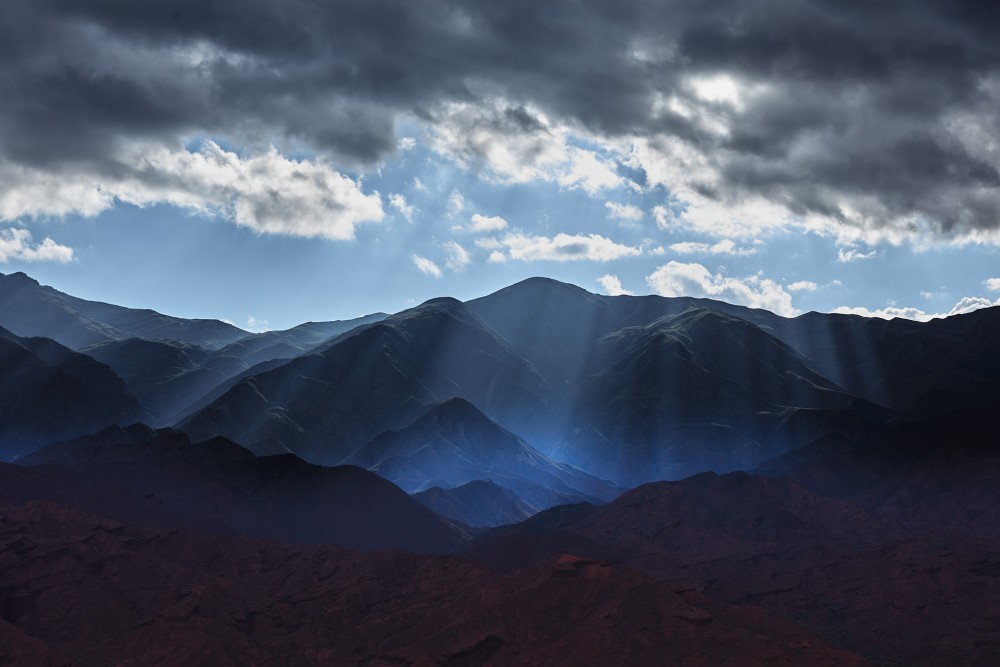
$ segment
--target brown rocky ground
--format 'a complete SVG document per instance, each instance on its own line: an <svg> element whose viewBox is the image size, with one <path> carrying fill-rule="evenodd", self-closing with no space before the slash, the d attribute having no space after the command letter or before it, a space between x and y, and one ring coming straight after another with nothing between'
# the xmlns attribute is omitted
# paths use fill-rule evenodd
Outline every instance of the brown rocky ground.
<svg viewBox="0 0 1000 667"><path fill-rule="evenodd" d="M391 552L364 553L326 546L290 545L241 537L138 528L48 502L0 505L0 664L7 665L436 665L645 665L766 664L863 665L860 657L828 646L811 634L757 606L726 604L690 587L659 581L631 569L569 556L555 557L512 572L495 572L458 557L422 556Z"/></svg>

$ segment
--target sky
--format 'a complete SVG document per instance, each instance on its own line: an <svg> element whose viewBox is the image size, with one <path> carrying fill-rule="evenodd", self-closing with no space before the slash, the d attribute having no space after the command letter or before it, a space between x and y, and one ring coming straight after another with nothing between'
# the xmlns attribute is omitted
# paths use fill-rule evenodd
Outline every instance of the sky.
<svg viewBox="0 0 1000 667"><path fill-rule="evenodd" d="M859 2L853 0L573 1L343 0L332 4L305 0L3 0L0 17L0 273L19 271L76 296L183 316L223 318L251 331L400 310L439 295L473 299L530 276L550 276L599 293L707 296L791 316L812 310L927 319L1000 303L1000 7L970 0Z"/></svg>

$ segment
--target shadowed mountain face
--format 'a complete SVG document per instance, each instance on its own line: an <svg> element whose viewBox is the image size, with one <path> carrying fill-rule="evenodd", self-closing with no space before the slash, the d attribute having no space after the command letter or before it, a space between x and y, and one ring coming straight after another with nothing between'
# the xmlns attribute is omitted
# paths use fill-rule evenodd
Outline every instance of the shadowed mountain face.
<svg viewBox="0 0 1000 667"><path fill-rule="evenodd" d="M553 559L517 572L498 574L460 559L396 554L361 554L332 547L276 544L248 539L142 529L45 502L0 506L0 587L5 603L0 628L0 655L8 665L113 664L126 657L145 665L349 664L474 665L490 664L611 665L744 663L749 654L760 664L783 661L814 665L864 665L858 656L831 648L813 635L757 607L721 603L689 587L656 581L635 571L571 557Z"/></svg>
<svg viewBox="0 0 1000 667"><path fill-rule="evenodd" d="M575 500L610 500L621 491L609 483L565 464L558 464L542 455L524 441L487 418L474 406L463 399L453 398L435 406L403 429L382 433L352 455L347 461L370 469L411 492L426 489L429 480L441 480L456 486L487 477L510 487L527 484L535 484L560 492Z"/></svg>
<svg viewBox="0 0 1000 667"><path fill-rule="evenodd" d="M9 460L29 452L46 443L90 432L109 424L130 423L144 416L138 402L126 392L125 383L106 366L85 355L76 353L49 339L20 337L0 328L0 453L0 460Z"/></svg>
<svg viewBox="0 0 1000 667"><path fill-rule="evenodd" d="M439 515L458 521L473 527L491 527L522 522L543 508L532 506L522 500L512 491L496 484L491 481L477 480L452 488L444 488L436 486L413 495L414 498Z"/></svg>
<svg viewBox="0 0 1000 667"><path fill-rule="evenodd" d="M218 434L243 443L258 454L292 451L311 461L338 464L379 433L407 425L433 405L454 396L462 396L489 414L521 426L529 426L550 412L553 395L535 369L473 316L462 303L451 299L438 299L344 335L328 346L264 373L246 378L213 403L181 424L200 438Z"/></svg>
<svg viewBox="0 0 1000 667"><path fill-rule="evenodd" d="M906 418L921 418L967 407L988 405L1000 399L1000 386L994 380L1000 373L1000 308L992 307L961 315L921 323L903 319L885 320L844 315L838 316L809 313L791 320L775 319L775 334L810 358L816 367L828 377L855 394L903 413Z"/></svg>
<svg viewBox="0 0 1000 667"><path fill-rule="evenodd" d="M218 349L248 335L244 330L217 320L187 319L166 316L151 310L139 310L76 298L40 284L22 273L8 275L0 274L0 325L21 336L45 336L74 349L106 341L137 337L153 340L172 340L209 349Z"/></svg>
<svg viewBox="0 0 1000 667"><path fill-rule="evenodd" d="M154 425L170 425L199 405L199 401L221 385L256 366L299 356L358 326L380 321L386 315L376 314L352 320L304 324L289 330L251 334L218 350L212 350L176 341L157 341L140 338L107 341L85 347L81 351L110 366L125 381L130 392L134 394L150 414Z"/></svg>
<svg viewBox="0 0 1000 667"><path fill-rule="evenodd" d="M174 515L182 517L179 525L202 526L224 526L227 531L292 542L332 543L361 549L401 549L421 553L448 553L468 538L461 530L434 514L393 484L363 469L347 466L324 468L306 463L291 455L256 458L247 450L221 438L195 444L183 433L169 429L153 430L137 424L127 428L111 428L94 435L47 447L18 462L27 465L57 464L94 478L102 478L159 502Z"/></svg>

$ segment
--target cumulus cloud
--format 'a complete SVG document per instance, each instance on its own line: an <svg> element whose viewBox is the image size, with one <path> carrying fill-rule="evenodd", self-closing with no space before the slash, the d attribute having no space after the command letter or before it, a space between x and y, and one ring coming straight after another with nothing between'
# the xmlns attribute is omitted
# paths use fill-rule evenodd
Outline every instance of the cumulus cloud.
<svg viewBox="0 0 1000 667"><path fill-rule="evenodd" d="M379 193L364 193L360 183L315 160L292 160L281 155L274 149L244 158L208 140L196 151L145 145L130 146L119 155L119 171L113 177L89 172L66 173L57 178L42 170L17 168L0 191L0 217L7 219L71 214L94 215L120 201L142 207L165 202L201 214L217 214L258 232L344 240L354 238L357 225L382 220L384 213Z"/></svg>
<svg viewBox="0 0 1000 667"><path fill-rule="evenodd" d="M478 233L501 231L507 228L508 224L506 220L499 216L492 216L488 217L479 214L475 214L471 216L469 230Z"/></svg>
<svg viewBox="0 0 1000 667"><path fill-rule="evenodd" d="M669 249L679 254L705 254L738 256L747 256L755 254L757 252L756 248L746 247L737 247L735 242L729 239L723 239L713 244L697 242L682 242L669 245Z"/></svg>
<svg viewBox="0 0 1000 667"><path fill-rule="evenodd" d="M933 319L968 313L984 308L995 306L1000 306L1000 299L995 301L982 297L962 297L948 312L940 313L928 313L918 308L912 307L905 307L889 306L877 309L869 309L865 307L855 307L841 306L830 311L839 314L847 314L886 319L902 318L920 321L928 321Z"/></svg>
<svg viewBox="0 0 1000 667"><path fill-rule="evenodd" d="M479 170L494 180L505 183L526 183L532 181L550 181L567 188L580 188L593 195L602 190L620 185L624 180L616 173L614 161L599 156L593 151L571 144L573 134L567 126L556 123L534 105L514 104L502 98L490 98L475 104L465 102L441 103L432 113L431 147L454 159L465 168Z"/></svg>
<svg viewBox="0 0 1000 667"><path fill-rule="evenodd" d="M608 214L610 218L628 221L638 221L643 219L644 215L643 211L636 206L609 201L605 203L605 207L608 211Z"/></svg>
<svg viewBox="0 0 1000 667"><path fill-rule="evenodd" d="M389 205L396 210L408 221L412 221L415 210L414 206L407 203L407 201L404 195L396 193L389 194Z"/></svg>
<svg viewBox="0 0 1000 667"><path fill-rule="evenodd" d="M662 296L674 297L681 296L707 297L756 308L762 308L784 316L795 316L799 311L793 307L791 294L775 281L756 275L739 278L730 277L719 273L713 273L701 264L671 261L659 268L647 277L647 283L654 292Z"/></svg>
<svg viewBox="0 0 1000 667"><path fill-rule="evenodd" d="M814 282L806 280L793 282L786 287L788 291L792 292L809 291L807 292L816 291L818 285Z"/></svg>
<svg viewBox="0 0 1000 667"><path fill-rule="evenodd" d="M640 248L619 244L605 237L596 234L584 235L572 235L561 233L554 237L536 236L516 233L509 234L499 241L507 248L509 256L513 259L524 261L550 260L555 261L570 261L587 260L604 262L625 257L638 256L643 252Z"/></svg>
<svg viewBox="0 0 1000 667"><path fill-rule="evenodd" d="M412 255L411 258L417 268L425 274L437 278L442 277L443 273L439 266L431 260L418 255Z"/></svg>
<svg viewBox="0 0 1000 667"><path fill-rule="evenodd" d="M633 292L624 289L618 276L611 274L607 274L598 278L597 283L598 281L607 295L614 296L627 295L632 296Z"/></svg>
<svg viewBox="0 0 1000 667"><path fill-rule="evenodd" d="M1000 291L1000 278L992 278L985 280L983 284L987 287L986 288L992 291Z"/></svg>
<svg viewBox="0 0 1000 667"><path fill-rule="evenodd" d="M395 135L401 120L421 124L433 149L505 183L541 179L595 193L618 182L616 161L644 170L647 187L664 186L683 204L678 221L738 240L768 229L794 227L863 240L918 238L990 242L1000 241L1000 92L1000 52L994 46L1000 13L987 3L907 2L865 3L665 2L614 4L606 0L474 3L436 0L418 4L392 0L375 11L366 0L322 4L252 0L236 5L180 0L138 12L123 2L46 2L6 0L0 34L5 75L0 85L0 160L4 170L35 169L56 180L68 170L116 177L121 148L136 142L168 147L194 136L224 137L259 154L274 144L282 154L314 153L319 161L368 168L410 145ZM61 190L75 212L89 204ZM102 207L101 197L85 187L91 206Z"/></svg>
<svg viewBox="0 0 1000 667"><path fill-rule="evenodd" d="M35 243L30 232L26 229L20 228L5 228L0 230L0 263L6 263L10 261L24 261L28 262L45 261L53 261L63 263L70 262L73 258L74 252L72 248L57 243L48 237L44 238L41 243Z"/></svg>
<svg viewBox="0 0 1000 667"><path fill-rule="evenodd" d="M467 250L455 241L449 241L443 245L447 254L446 267L453 271L461 271L470 263L471 258Z"/></svg>

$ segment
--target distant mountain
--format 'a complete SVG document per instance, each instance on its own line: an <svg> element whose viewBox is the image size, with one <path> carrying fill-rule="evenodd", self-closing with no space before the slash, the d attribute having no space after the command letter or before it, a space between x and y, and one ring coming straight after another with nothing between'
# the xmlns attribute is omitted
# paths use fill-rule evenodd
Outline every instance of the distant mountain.
<svg viewBox="0 0 1000 667"><path fill-rule="evenodd" d="M63 439L94 431L106 425L134 422L144 416L139 403L127 393L125 384L110 368L85 355L74 352L50 339L19 337L0 327L0 455L0 460L9 460L28 453L53 440Z"/></svg>
<svg viewBox="0 0 1000 667"><path fill-rule="evenodd" d="M398 430L441 401L456 395L478 406L491 420L530 443L543 455L627 485L652 479L676 478L707 469L722 471L748 468L832 431L860 439L894 414L847 391L819 372L809 359L772 333L783 319L769 313L706 300L601 297L555 281L534 278L465 305L452 299L436 299L340 337L310 355L248 375L181 423L200 438L221 435L246 444L259 454L292 451L312 462L341 463L383 430ZM454 485L483 477L437 478L413 463L431 455L431 449L405 461L357 460L412 489Z"/></svg>
<svg viewBox="0 0 1000 667"><path fill-rule="evenodd" d="M437 516L391 483L363 469L347 466L328 468L308 464L291 455L256 458L250 452L222 438L194 444L186 434L172 429L153 430L138 424L127 428L110 428L93 435L46 447L17 463L27 465L56 464L124 486L158 502L194 525L221 525L234 532L290 542L332 543L359 549L400 549L420 553L448 553L468 538L459 528Z"/></svg>
<svg viewBox="0 0 1000 667"><path fill-rule="evenodd" d="M840 429L845 421L858 429L879 424L893 414L846 392L813 369L808 360L764 330L740 318L700 307L641 326L627 327L607 335L588 348L582 374L574 394L567 426L560 435L561 446L553 455L591 470L603 470L614 478L639 481L651 478L676 479L708 469L722 472L752 467L755 463L801 445L826 432Z"/></svg>
<svg viewBox="0 0 1000 667"><path fill-rule="evenodd" d="M144 335L128 338L109 320L70 318L69 330L101 334L85 350L116 370L149 413L146 421L188 429L198 441L221 435L259 454L292 453L315 464L342 464L380 434L403 429L443 401L456 396L473 404L488 418L551 461L569 464L622 487L706 471L750 469L826 436L861 446L872 441L886 424L1000 401L1000 307L926 323L810 313L794 318L706 299L596 295L554 280L534 278L466 303L443 297L382 319L380 314L342 323L309 323L284 332L245 334L221 347ZM365 462L412 489L455 486L481 477L437 478L424 458L441 455L433 449ZM557 488L521 477L498 481L531 505L572 500ZM5 289L54 300L64 318L73 300L17 274L4 277Z"/></svg>
<svg viewBox="0 0 1000 667"><path fill-rule="evenodd" d="M68 347L78 349L101 342L136 337L154 340L172 340L209 349L217 349L250 335L246 331L217 320L176 318L145 309L139 310L77 298L40 284L22 272L6 275L0 273L0 325L21 336L39 336L51 338Z"/></svg>
<svg viewBox="0 0 1000 667"><path fill-rule="evenodd" d="M995 380L1000 373L1000 307L992 307L923 323L900 318L887 320L849 315L808 313L790 320L774 320L774 334L809 358L815 367L845 389L872 402L892 408L908 418L920 418L975 406L983 407L1000 400L1000 385Z"/></svg>
<svg viewBox="0 0 1000 667"><path fill-rule="evenodd" d="M518 523L527 519L539 510L519 499L514 492L498 485L490 480L477 480L452 488L444 488L436 486L413 495L414 498L439 515L458 521L473 527L494 527L507 524Z"/></svg>
<svg viewBox="0 0 1000 667"><path fill-rule="evenodd" d="M350 463L368 468L411 492L422 490L428 486L428 480L446 480L454 486L477 480L491 479L501 484L533 483L572 496L576 500L610 500L621 491L609 483L565 464L558 464L544 456L521 439L497 425L465 399L453 398L436 405L406 427L380 434L347 459Z"/></svg>
<svg viewBox="0 0 1000 667"><path fill-rule="evenodd" d="M229 357L238 359L248 368L257 364L275 359L289 359L314 349L334 338L358 327L381 321L390 316L384 313L376 313L352 319L322 322L307 322L286 330L278 330L252 334L233 343L218 351L212 358L218 359Z"/></svg>
<svg viewBox="0 0 1000 667"><path fill-rule="evenodd" d="M535 369L481 322L461 303L453 299L438 299L342 335L329 345L268 371L245 378L211 404L180 424L200 439L221 434L261 454L291 451L312 462L338 464L379 433L407 425L433 405L454 396L461 396L481 407L489 415L523 427L545 418L556 398Z"/></svg>
<svg viewBox="0 0 1000 667"><path fill-rule="evenodd" d="M229 380L257 365L278 360L287 360L305 353L352 329L384 319L385 315L380 313L352 320L303 324L288 330L251 334L218 350L210 350L176 341L157 341L140 338L107 341L85 347L81 351L107 364L124 379L130 392L138 398L157 426L173 424L190 410L191 406Z"/></svg>

